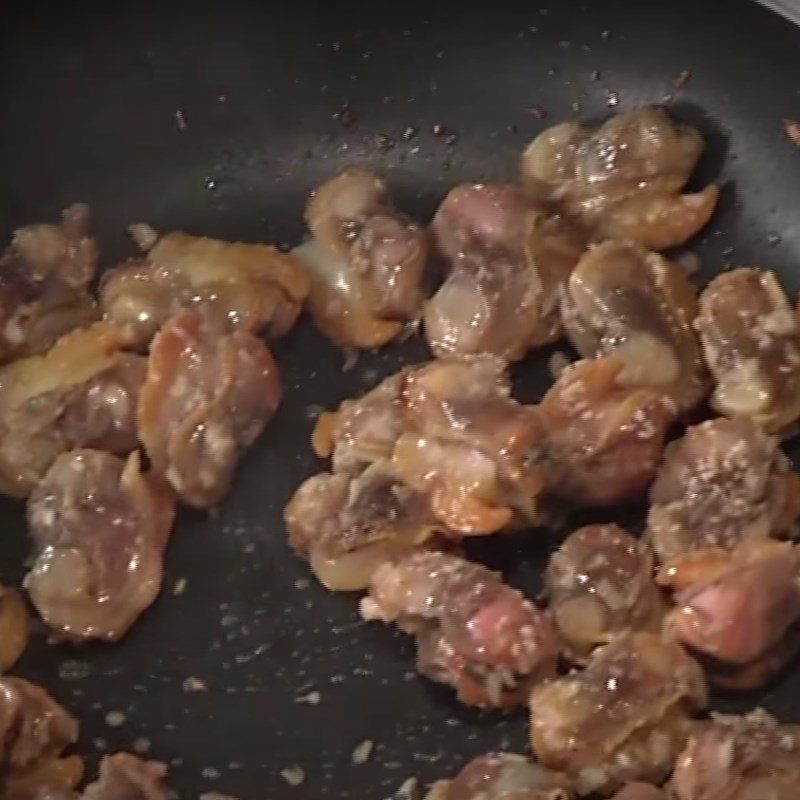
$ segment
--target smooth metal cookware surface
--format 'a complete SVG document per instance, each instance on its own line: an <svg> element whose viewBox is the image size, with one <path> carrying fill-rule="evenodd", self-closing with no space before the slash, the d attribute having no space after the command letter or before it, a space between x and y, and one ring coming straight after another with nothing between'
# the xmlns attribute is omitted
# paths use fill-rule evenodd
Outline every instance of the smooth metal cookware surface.
<svg viewBox="0 0 800 800"><path fill-rule="evenodd" d="M5 239L21 223L49 219L74 199L91 203L106 266L134 252L123 230L132 220L222 237L295 244L303 234L302 208L311 187L351 163L374 169L388 177L400 207L425 221L450 186L463 180L514 179L519 150L545 125L577 115L591 119L665 97L675 114L700 126L710 143L698 179L717 176L723 185L721 207L697 244L703 279L729 264L772 266L793 296L800 285L800 151L784 137L782 119L800 116L800 29L750 2L541 2L523 6L406 4L267 3L183 4L181 9L81 5L4 7L0 28L0 231ZM526 746L525 713L480 715L458 706L451 693L415 676L412 643L384 626L360 623L354 597L328 595L286 545L281 512L296 485L319 467L308 444L314 410L360 392L401 364L426 357L419 338L360 358L353 370L342 372L343 357L304 322L274 348L284 374L285 398L279 413L243 461L232 493L217 514L181 513L169 550L162 596L118 646L51 647L38 636L18 670L46 687L82 720L81 751L92 753L136 746L171 764L171 783L185 799L214 791L241 798L383 798L411 775L427 780L450 774L469 757L485 750ZM472 554L503 570L532 596L556 534L538 531L484 541ZM1 501L0 582L19 581L27 551L22 506ZM759 702L785 719L800 723L800 669L793 668L761 695L715 699L717 707L742 708ZM535 400L548 382L547 352L530 357L514 368L519 397ZM368 738L375 746L366 764L353 766L351 751ZM293 789L279 773L296 764L305 772L304 785ZM682 89L673 85L684 70L690 75Z"/></svg>

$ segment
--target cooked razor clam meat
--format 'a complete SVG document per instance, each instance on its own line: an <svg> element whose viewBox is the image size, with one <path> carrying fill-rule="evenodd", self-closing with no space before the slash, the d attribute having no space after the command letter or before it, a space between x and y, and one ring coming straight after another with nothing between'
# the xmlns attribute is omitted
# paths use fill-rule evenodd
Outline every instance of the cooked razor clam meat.
<svg viewBox="0 0 800 800"><path fill-rule="evenodd" d="M321 473L306 480L297 490L287 506L284 513L290 543L296 552L309 560L312 571L322 584L332 591L353 591L367 588L372 575L382 563L417 549L433 545L444 528L433 516L427 496L416 492L394 478L384 463L377 462L359 475Z"/></svg>
<svg viewBox="0 0 800 800"><path fill-rule="evenodd" d="M608 241L589 250L580 260L571 275L563 295L561 308L565 326L572 342L582 357L591 358L613 354L625 365L617 381L625 385L652 386L671 398L682 412L689 410L702 400L710 386L697 337L692 327L697 314L696 291L681 269L660 256L634 244Z"/></svg>
<svg viewBox="0 0 800 800"><path fill-rule="evenodd" d="M94 275L100 256L95 242L89 235L89 210L84 204L74 204L64 211L60 225L35 224L15 230L11 243L0 259L0 364L16 359L45 352L62 336L74 328L87 324L97 316L94 302L86 290Z"/></svg>
<svg viewBox="0 0 800 800"><path fill-rule="evenodd" d="M647 520L647 534L660 560L666 561L694 550L715 547L731 549L741 541L788 536L800 511L800 481L789 460L780 450L778 440L764 433L750 418L738 417L734 419L716 418L688 428L683 437L669 444L665 450L663 461L650 491L651 506Z"/></svg>
<svg viewBox="0 0 800 800"><path fill-rule="evenodd" d="M534 687L530 698L532 746L538 762L546 768L566 772L573 778L579 793L601 792L610 793L629 781L643 780L657 783L665 779L689 735L690 714L706 705L707 691L700 667L678 644L666 641L651 633L637 632L623 634L593 653L585 670Z"/></svg>
<svg viewBox="0 0 800 800"><path fill-rule="evenodd" d="M146 257L127 262L104 274L100 290L100 304L106 319L124 328L137 347L145 348L167 320L180 312L199 308L225 330L255 332L266 329L273 338L285 334L296 321L309 290L309 281L304 268L297 260L269 245L224 241L175 232L159 236L154 231Z"/></svg>
<svg viewBox="0 0 800 800"><path fill-rule="evenodd" d="M305 217L313 238L291 251L307 268L312 282L307 304L317 327L336 344L342 347L371 348L384 344L398 335L406 322L417 315L421 299L421 283L429 249L428 236L423 228L392 207L384 181L369 172L353 169L332 178L314 191L308 203Z"/></svg>
<svg viewBox="0 0 800 800"><path fill-rule="evenodd" d="M764 270L742 268L719 274L700 295L700 314L696 323L707 362L716 384L710 403L718 412L727 416L749 416L769 432L778 433L800 418L800 326L774 273Z"/></svg>
<svg viewBox="0 0 800 800"><path fill-rule="evenodd" d="M137 447L136 413L139 391L144 378L144 358L123 351L128 342L120 329L101 322L72 332L62 338L45 354L18 360L0 368L0 492L24 498L42 477L58 455L72 448L93 447L124 455Z"/></svg>
<svg viewBox="0 0 800 800"><path fill-rule="evenodd" d="M74 640L95 639L115 641L123 636L139 616L156 599L162 580L164 551L171 531L175 504L173 493L159 477L141 471L139 453L135 451L126 461L98 450L75 450L58 457L39 485L32 492L28 502L29 531L35 546L35 560L25 580L25 586L35 607L47 625L66 638Z"/></svg>
<svg viewBox="0 0 800 800"><path fill-rule="evenodd" d="M424 314L426 336L435 355L490 353L508 360L520 359L530 348L555 340L562 331L558 302L559 291L584 249L585 239L575 226L530 204L517 187L501 184L464 184L453 189L444 200L432 223L437 246L448 267L444 283L426 305Z"/></svg>
<svg viewBox="0 0 800 800"><path fill-rule="evenodd" d="M681 194L704 148L703 138L693 127L674 123L662 110L652 107L644 107L612 117L593 131L575 122L566 122L544 130L524 151L521 162L522 180L527 192L534 200L554 203L586 225L598 239L634 240L646 247L658 250L681 244L700 230L712 216L718 197L717 187L711 184L699 192Z"/></svg>
<svg viewBox="0 0 800 800"><path fill-rule="evenodd" d="M800 555L793 544L765 539L745 540L732 551L717 549L693 552L675 559L662 568L660 582L675 591L676 610L670 614L668 624L672 633L695 652L711 659L709 671L711 681L725 684L732 688L755 688L778 671L797 649L797 636L791 629L800 618ZM757 683L748 686L746 678Z"/></svg>
<svg viewBox="0 0 800 800"><path fill-rule="evenodd" d="M197 312L183 312L168 321L153 340L145 382L140 393L138 412L139 434L155 471L164 476L184 503L201 508L213 506L222 500L228 489L241 454L256 440L280 402L281 385L277 366L268 348L262 341L246 331L223 332Z"/></svg>
<svg viewBox="0 0 800 800"><path fill-rule="evenodd" d="M621 361L613 356L602 359L576 362L566 369L546 394L537 408L545 430L544 455L540 456L547 492L585 506L606 506L633 499L645 489L655 475L662 452L665 433L673 418L674 404L653 388L620 385L619 378L625 367Z"/></svg>
<svg viewBox="0 0 800 800"><path fill-rule="evenodd" d="M414 552L393 562L383 563L372 575L369 595L361 601L361 612L364 619L396 623L403 630L415 636L417 647L417 665L420 672L433 680L453 686L462 702L481 707L504 707L522 702L530 686L555 674L558 646L554 629L548 615L540 611L518 591L503 583L499 575L457 556L434 552Z"/></svg>
<svg viewBox="0 0 800 800"><path fill-rule="evenodd" d="M428 495L433 513L442 526L465 535L489 534L520 521L532 522L537 520L537 502L543 484L542 471L534 458L542 440L542 426L535 408L522 405L510 397L510 385L504 362L490 355L444 358L404 368L359 399L343 402L337 411L322 413L311 440L318 456L332 456L333 471L356 474L371 462L387 461L394 477L421 495Z"/></svg>
<svg viewBox="0 0 800 800"><path fill-rule="evenodd" d="M678 760L669 787L674 800L796 800L800 780L800 726L781 724L763 710L757 709L744 716L714 714L710 722L698 724Z"/></svg>
<svg viewBox="0 0 800 800"><path fill-rule="evenodd" d="M467 535L493 533L521 518L530 522L536 519L538 498L543 484L541 469L532 459L542 441L542 426L536 410L511 399L509 379L502 362L491 356L483 355L460 359L439 359L403 372L400 394L401 418L405 429L395 444L392 461L393 472L417 491L429 493L435 516L449 528Z"/></svg>
<svg viewBox="0 0 800 800"><path fill-rule="evenodd" d="M502 752L491 752L477 757L464 766L453 779L439 781L433 785L425 800L570 800L573 796L566 776L548 771L524 756Z"/></svg>
<svg viewBox="0 0 800 800"><path fill-rule="evenodd" d="M585 526L571 533L549 560L545 579L550 605L557 631L566 645L569 657L582 662L595 647L609 642L615 635L632 630L659 631L665 609L653 573L653 556L648 545L615 524Z"/></svg>

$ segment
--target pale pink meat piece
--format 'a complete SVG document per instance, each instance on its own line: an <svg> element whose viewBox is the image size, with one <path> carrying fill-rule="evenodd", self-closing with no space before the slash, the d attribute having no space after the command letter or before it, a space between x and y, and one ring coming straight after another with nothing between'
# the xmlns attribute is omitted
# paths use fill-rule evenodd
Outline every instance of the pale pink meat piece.
<svg viewBox="0 0 800 800"><path fill-rule="evenodd" d="M558 650L557 639L549 616L538 609L519 592L503 583L499 575L457 556L431 552L417 552L380 566L371 577L369 595L361 601L361 613L365 618L397 623L400 628L417 638L418 670L431 679L454 686L462 703L484 707L502 707L520 702L531 685L554 675Z"/></svg>

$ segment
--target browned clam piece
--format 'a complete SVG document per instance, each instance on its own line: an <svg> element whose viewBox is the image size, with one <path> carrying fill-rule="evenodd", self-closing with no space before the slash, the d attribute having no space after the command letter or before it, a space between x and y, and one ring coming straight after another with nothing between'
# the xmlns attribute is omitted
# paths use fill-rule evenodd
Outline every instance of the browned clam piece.
<svg viewBox="0 0 800 800"><path fill-rule="evenodd" d="M254 332L265 330L273 337L285 334L296 321L309 290L309 281L304 268L297 260L269 245L224 241L175 232L159 236L153 230L144 240L148 252L145 257L127 262L104 274L100 291L100 304L106 319L124 328L137 347L144 349L167 320L181 311L201 308L205 314L224 330ZM148 231L147 226L138 225L131 228Z"/></svg>
<svg viewBox="0 0 800 800"><path fill-rule="evenodd" d="M465 535L490 534L521 520L532 522L537 518L537 502L543 486L542 471L533 458L541 446L542 426L535 408L518 403L510 394L510 382L502 361L488 354L459 359L439 359L403 372L400 394L401 418L404 430L395 445L392 460L393 473L411 487L430 496L432 509L437 519L449 529Z"/></svg>
<svg viewBox="0 0 800 800"><path fill-rule="evenodd" d="M171 531L175 505L174 494L159 477L141 471L139 454L136 450L126 461L98 450L75 450L58 457L28 500L28 523L37 556L25 580L25 586L35 607L47 625L63 637L75 640L96 639L115 641L123 636L142 612L155 600L161 585L163 570L163 554Z"/></svg>
<svg viewBox="0 0 800 800"><path fill-rule="evenodd" d="M698 193L681 194L704 148L703 139L694 128L674 123L661 109L643 107L627 113L612 117L597 129L591 130L575 122L562 123L544 131L524 151L521 162L522 181L529 196L536 201L553 203L582 222L598 240L607 239L631 240L651 249L659 250L680 244L696 233L707 223L715 208L718 196L717 187L711 184Z"/></svg>
<svg viewBox="0 0 800 800"><path fill-rule="evenodd" d="M314 191L307 205L305 218L313 238L292 250L292 255L306 266L311 279L308 307L316 326L336 344L342 347L373 348L384 344L401 333L405 324L418 315L421 298L421 284L429 248L427 233L422 227L392 207L384 181L369 172L353 169L332 178Z"/></svg>
<svg viewBox="0 0 800 800"><path fill-rule="evenodd" d="M777 439L764 433L752 419L740 417L734 419L716 418L688 428L683 437L668 445L660 468L650 491L651 506L647 521L647 535L661 561L666 563L691 551L717 547L730 550L743 541L789 536L800 510L800 481L789 460L781 451Z"/></svg>
<svg viewBox="0 0 800 800"><path fill-rule="evenodd" d="M571 533L550 559L545 578L550 607L557 630L565 646L565 652L574 661L583 663L595 647L608 643L615 635L632 630L659 631L665 610L660 591L654 580L652 553L649 546L615 524L585 526Z"/></svg>
<svg viewBox="0 0 800 800"><path fill-rule="evenodd" d="M321 414L311 440L317 455L332 458L332 473L322 473L307 480L297 491L284 512L291 543L297 552L309 559L315 573L329 589L364 589L377 564L417 548L443 544L442 538L491 534L508 526L537 520L537 501L542 488L541 470L533 458L541 439L541 426L536 410L513 401L503 362L489 355L441 359L402 369L359 399L344 401L338 410Z"/></svg>
<svg viewBox="0 0 800 800"><path fill-rule="evenodd" d="M700 314L696 323L708 365L716 383L710 402L719 413L730 417L739 415L751 417L768 432L779 433L793 424L800 416L800 326L774 273L764 270L741 268L718 275L700 295Z"/></svg>
<svg viewBox="0 0 800 800"><path fill-rule="evenodd" d="M797 623L800 618L800 555L793 544L758 538L744 541L731 551L719 549L698 550L672 560L661 571L660 582L675 591L676 610L669 615L668 624L672 634L703 658L711 682L726 688L748 690L760 687L776 674L798 650L800 639Z"/></svg>
<svg viewBox="0 0 800 800"><path fill-rule="evenodd" d="M444 531L431 512L429 499L394 478L386 463L376 462L359 475L322 472L308 479L299 487L285 509L284 516L291 545L298 554L308 559L312 570L321 583L332 591L352 591L366 589L372 575L380 564L418 549L435 545Z"/></svg>
<svg viewBox="0 0 800 800"><path fill-rule="evenodd" d="M653 388L620 385L619 378L624 369L623 363L613 355L602 359L577 362L566 369L546 394L537 408L545 431L545 443L540 457L547 491L552 495L586 506L607 506L633 499L645 489L655 475L662 452L665 433L673 418L674 404Z"/></svg>
<svg viewBox="0 0 800 800"><path fill-rule="evenodd" d="M62 756L63 750L78 739L78 723L40 687L19 678L5 676L0 678L0 797L6 800L72 797L71 792L81 779L83 771L82 759L77 756Z"/></svg>
<svg viewBox="0 0 800 800"><path fill-rule="evenodd" d="M800 781L800 726L779 723L763 710L757 709L744 716L714 715L711 721L698 724L679 758L669 785L670 796L677 800L797 800Z"/></svg>
<svg viewBox="0 0 800 800"><path fill-rule="evenodd" d="M416 552L392 562L383 563L372 575L369 595L361 600L361 612L364 619L396 623L404 631L415 636L417 647L417 665L420 672L431 679L454 687L460 700L466 704L481 707L507 707L523 702L530 687L541 680L554 676L558 651L557 639L549 616L539 610L518 591L503 583L499 575L457 556L436 552Z"/></svg>
<svg viewBox="0 0 800 800"><path fill-rule="evenodd" d="M84 204L74 204L64 211L60 225L42 224L29 225L15 231L10 245L0 259L0 364L16 359L45 352L62 336L74 328L87 324L97 316L94 302L86 290L94 275L99 257L97 245L89 235L89 210Z"/></svg>
<svg viewBox="0 0 800 800"><path fill-rule="evenodd" d="M140 394L138 410L139 434L155 471L164 476L185 504L202 508L213 506L224 498L242 452L253 443L275 411L280 401L281 387L277 365L265 344L247 331L224 332L198 311L180 313L168 321L153 340L145 381Z"/></svg>
<svg viewBox="0 0 800 800"><path fill-rule="evenodd" d="M28 641L29 629L28 613L24 601L17 590L0 585L0 674L8 671L17 661L24 651Z"/></svg>
<svg viewBox="0 0 800 800"><path fill-rule="evenodd" d="M698 308L695 290L681 269L657 254L630 243L607 241L589 250L581 259L573 271L562 298L562 316L570 339L582 357L591 358L613 354L625 365L617 380L623 385L654 387L673 400L679 411L687 411L703 399L709 388L709 381L698 340L693 328Z"/></svg>
<svg viewBox="0 0 800 800"><path fill-rule="evenodd" d="M663 640L653 633L625 633L593 653L585 670L536 686L531 695L531 742L538 762L546 768L568 773L574 780L577 791L583 795L594 791L610 794L627 782L639 780L658 783L665 779L689 734L691 713L706 706L706 687L700 667L678 644Z"/></svg>
<svg viewBox="0 0 800 800"><path fill-rule="evenodd" d="M571 800L573 796L566 776L550 772L526 757L512 753L498 752L479 756L471 761L452 779L438 781L431 788L424 800Z"/></svg>
<svg viewBox="0 0 800 800"><path fill-rule="evenodd" d="M424 318L427 339L435 355L489 353L508 360L520 359L530 348L555 340L562 332L558 301L559 292L584 249L585 236L562 218L534 207L517 187L504 184L464 184L453 189L439 207L432 226L438 250L446 263L446 275L444 283L426 305Z"/></svg>
<svg viewBox="0 0 800 800"><path fill-rule="evenodd" d="M381 381L378 385L361 397L343 401L337 411L324 411L318 418L312 436L312 447L319 458L331 458L332 470L337 473L357 474L370 464L380 460L390 459L396 442L402 431L400 413L400 393L404 374L402 370Z"/></svg>
<svg viewBox="0 0 800 800"><path fill-rule="evenodd" d="M128 342L120 329L103 322L64 335L46 354L18 360L0 368L0 492L19 497L27 496L59 454L76 447L91 447L125 455L137 446L137 438L135 414L139 391L144 378L144 358L123 351Z"/></svg>

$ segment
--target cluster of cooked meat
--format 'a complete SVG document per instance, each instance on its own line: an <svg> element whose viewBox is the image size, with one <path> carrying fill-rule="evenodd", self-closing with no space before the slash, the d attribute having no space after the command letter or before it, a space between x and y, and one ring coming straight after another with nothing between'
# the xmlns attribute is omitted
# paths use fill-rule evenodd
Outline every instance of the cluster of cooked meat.
<svg viewBox="0 0 800 800"><path fill-rule="evenodd" d="M18 230L0 262L0 493L27 500L28 528L34 552L23 587L49 632L62 641L119 640L155 599L161 587L164 553L171 533L177 500L206 509L223 500L242 452L254 442L280 403L281 385L277 366L264 342L252 333L267 328L273 336L286 332L298 317L310 283L298 261L268 246L223 242L174 233L159 237L145 226L134 226L148 257L104 274L97 303L89 291L99 259L98 247L88 233L88 209L78 204L66 210L61 225L34 225ZM0 677L0 798L12 800L165 800L164 766L122 753L103 759L97 781L77 793L82 771L80 758L60 754L76 737L76 722L41 690L21 679ZM0 586L0 675L17 663L29 636L28 614L19 592Z"/></svg>
<svg viewBox="0 0 800 800"><path fill-rule="evenodd" d="M691 723L681 736L686 741L677 757L674 771L666 786L661 788L653 783L638 780L625 783L613 796L613 800L795 800L800 782L800 728L795 725L782 725L763 710L757 709L744 716L713 714L711 720ZM583 792L575 775L550 769L523 756L510 753L488 753L472 760L453 779L437 781L426 796L426 800L570 800Z"/></svg>
<svg viewBox="0 0 800 800"><path fill-rule="evenodd" d="M572 122L544 131L522 155L522 184L461 184L446 195L430 226L431 252L443 269L443 283L420 307L418 264L402 260L412 252L411 223L392 240L393 273L412 301L393 317L373 299L380 270L358 266L359 239L370 215L388 207L383 184L363 173L348 173L324 185L309 203L308 221L315 238L296 252L312 263L323 299L311 305L317 323L338 345L369 346L397 335L401 322L421 312L434 361L403 368L367 393L319 416L312 437L313 449L331 466L299 487L285 511L290 542L329 590L368 590L360 605L363 618L393 623L416 638L418 671L454 688L462 703L499 708L529 699L533 761L501 752L475 759L455 779L434 785L428 800L565 800L595 792L625 800L751 800L784 797L797 774L788 757L795 737L765 715L702 721L709 685L744 691L765 685L800 648L800 555L790 539L800 512L800 480L779 445L800 416L800 325L773 273L752 268L728 271L699 293L683 268L656 251L684 243L707 223L717 202L717 187L682 193L704 148L701 136L657 109L645 108L615 117L593 131ZM545 577L545 609L463 554L466 538L547 525L553 509L604 508L643 498L649 488L649 513L642 537L607 523L575 529L551 556ZM562 369L537 405L522 405L511 396L507 364L565 335L582 359ZM680 429L699 418L706 400L721 417ZM382 334L371 342L352 336L354 326ZM341 326L334 330L327 316L338 304Z"/></svg>
<svg viewBox="0 0 800 800"><path fill-rule="evenodd" d="M242 245L168 233L151 245L147 267L126 265L105 275L99 306L107 319L99 322L88 289L100 254L87 232L88 212L82 205L67 209L61 226L35 225L17 231L0 265L3 324L0 375L0 493L28 499L28 517L35 561L24 584L35 607L52 631L74 640L119 638L154 600L161 584L163 553L170 534L176 499L204 509L219 503L227 493L239 456L253 443L279 404L282 389L277 367L265 343L249 332L270 324L273 332L283 332L297 319L308 285L304 270L294 260L265 245ZM58 295L89 306L91 314L77 316L49 302ZM16 660L14 638L10 636L3 662ZM14 595L8 592L3 619L11 620ZM140 468L140 446L150 462L146 473ZM25 279L27 288L23 293L14 281Z"/></svg>
<svg viewBox="0 0 800 800"><path fill-rule="evenodd" d="M511 397L509 379L503 363L491 355L443 358L403 369L357 400L345 400L337 411L321 414L311 440L319 456L331 459L331 471L312 476L297 491L284 512L293 549L308 558L317 576L331 589L350 590L367 587L369 572L384 560L421 547L438 547L471 536L483 536L541 522L544 504L557 497L599 506L635 497L655 474L671 410L652 388L630 388L614 383L621 366L614 358L579 363L562 376L537 407L520 404Z"/></svg>
<svg viewBox="0 0 800 800"><path fill-rule="evenodd" d="M359 605L364 619L392 622L415 638L419 672L454 689L462 702L485 709L530 704L530 739L537 762L502 752L483 756L432 789L430 800L569 800L595 791L622 800L790 800L799 780L796 731L763 714L697 720L707 704L707 684L742 690L762 686L800 649L800 555L791 538L800 509L800 480L778 444L800 418L800 323L773 273L751 268L722 273L699 294L682 268L657 252L683 243L705 226L717 203L717 187L683 192L704 148L701 134L649 106L612 118L594 130L569 122L542 132L522 154L520 184L461 184L448 192L427 229L394 208L383 180L363 170L349 169L315 189L305 211L311 238L287 255L274 248L130 226L143 254L103 274L96 302L90 290L99 259L84 205L67 208L61 223L18 229L0 262L0 493L26 499L34 556L23 587L49 630L67 641L118 640L155 600L177 503L211 509L226 496L242 453L256 440L282 400L279 370L260 334L287 334L305 305L318 329L340 348L379 348L421 321L434 359L402 368L367 393L319 416L311 438L314 451L331 465L299 486L284 511L289 540L327 589L368 592ZM0 692L0 799L15 800L163 800L165 767L122 753L103 759L97 781L78 793L83 763L62 753L77 737L77 723L42 690L18 678L2 677ZM649 486L649 513L641 538L611 524L586 525L570 534L552 555L545 576L545 608L464 555L466 540L549 524L553 512L608 507L644 498ZM564 368L536 405L512 397L509 363L565 336L581 359ZM18 592L0 586L0 673L16 663L28 639L27 612ZM429 260L441 268L442 282L427 299ZM721 417L687 427L707 401Z"/></svg>
<svg viewBox="0 0 800 800"><path fill-rule="evenodd" d="M40 687L19 678L0 676L0 796L5 800L124 800L167 800L169 793L164 782L166 766L157 762L146 762L131 754L122 752L102 758L97 780L87 785L82 792L77 789L83 775L83 760L77 755L64 755L64 750L76 742L78 735L78 723Z"/></svg>

